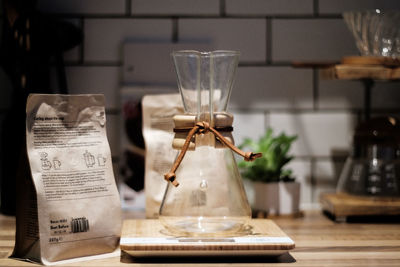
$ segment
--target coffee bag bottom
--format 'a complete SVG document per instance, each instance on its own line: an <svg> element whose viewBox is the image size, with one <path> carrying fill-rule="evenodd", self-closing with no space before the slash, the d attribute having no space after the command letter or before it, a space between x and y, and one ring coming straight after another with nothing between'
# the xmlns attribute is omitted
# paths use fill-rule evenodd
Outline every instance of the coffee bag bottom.
<svg viewBox="0 0 400 267"><path fill-rule="evenodd" d="M61 263L87 259L95 257L114 256L118 251L121 228L121 214L119 198L112 167L111 153L106 134L106 121L103 95L47 95L31 94L27 102L26 137L27 154L30 168L21 171L17 183L17 227L15 248L11 257L49 264Z"/></svg>

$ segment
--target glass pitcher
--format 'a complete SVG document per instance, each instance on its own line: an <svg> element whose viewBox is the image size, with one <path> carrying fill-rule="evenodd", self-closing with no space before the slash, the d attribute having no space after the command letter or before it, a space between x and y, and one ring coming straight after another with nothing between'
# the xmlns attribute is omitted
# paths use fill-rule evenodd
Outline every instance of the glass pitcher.
<svg viewBox="0 0 400 267"><path fill-rule="evenodd" d="M176 173L176 178L179 182L179 187L174 187L172 183L168 183L160 209L159 218L165 228L176 235L181 236L223 236L236 235L244 231L247 223L251 216L251 211L233 153L227 146L216 146L217 139L211 132L203 134L196 134L195 139L195 150L187 151ZM214 126L216 117L226 111L239 58L239 52L231 51L200 52L194 51L178 51L172 53L180 91L186 114L194 115L197 122L207 122L210 126Z"/></svg>

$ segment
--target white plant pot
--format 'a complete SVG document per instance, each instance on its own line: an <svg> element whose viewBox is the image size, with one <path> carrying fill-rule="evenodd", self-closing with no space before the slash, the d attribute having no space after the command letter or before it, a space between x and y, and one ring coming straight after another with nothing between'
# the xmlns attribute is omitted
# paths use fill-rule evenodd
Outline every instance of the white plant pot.
<svg viewBox="0 0 400 267"><path fill-rule="evenodd" d="M295 214L299 213L300 189L300 183L296 182L280 182L266 183L247 181L245 179L245 185L246 193L248 197L250 204L253 210L260 211L265 211L272 215L286 215Z"/></svg>

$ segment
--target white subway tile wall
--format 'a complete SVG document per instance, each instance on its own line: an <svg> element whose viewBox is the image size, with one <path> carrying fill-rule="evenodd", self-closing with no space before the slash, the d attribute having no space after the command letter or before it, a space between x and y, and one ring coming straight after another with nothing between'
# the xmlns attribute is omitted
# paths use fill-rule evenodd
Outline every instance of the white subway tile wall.
<svg viewBox="0 0 400 267"><path fill-rule="evenodd" d="M321 193L328 192L335 192L337 183L339 179L341 171L344 165L344 159L340 161L334 160L336 161L319 159L314 164L314 170L313 170L315 181L314 189L312 193L312 198L313 202L317 202L319 197Z"/></svg>
<svg viewBox="0 0 400 267"><path fill-rule="evenodd" d="M345 112L328 112L317 111L313 112L289 113L272 112L268 114L269 118L269 122L268 127L272 127L276 133L284 132L291 135L296 135L299 137L292 147L291 152L297 156L320 157L332 157L338 151L348 152L350 149L353 131L356 119L353 114Z"/></svg>
<svg viewBox="0 0 400 267"><path fill-rule="evenodd" d="M125 14L125 0L112 0L114 1L106 0L38 0L38 8L42 11L47 13L60 14L77 14L92 15L96 14L107 15L121 15Z"/></svg>
<svg viewBox="0 0 400 267"><path fill-rule="evenodd" d="M381 82L376 82L376 86L372 88L371 97L371 105L373 108L382 109L399 109L400 107L400 82L395 83Z"/></svg>
<svg viewBox="0 0 400 267"><path fill-rule="evenodd" d="M277 19L272 21L272 60L277 62L281 61L304 60L337 60L344 56L358 54L353 38L342 19L327 19Z"/></svg>
<svg viewBox="0 0 400 267"><path fill-rule="evenodd" d="M333 0L335 1L329 0L319 0L319 12L322 14L341 14L342 12L356 10L362 10L381 9L385 10L390 9L399 9L399 1L395 0Z"/></svg>
<svg viewBox="0 0 400 267"><path fill-rule="evenodd" d="M219 0L204 0L200 1L196 0L166 0L162 1L156 0L132 0L131 7L131 13L134 15L156 15L154 16L166 15L219 15Z"/></svg>
<svg viewBox="0 0 400 267"><path fill-rule="evenodd" d="M233 135L236 146L242 144L245 138L250 138L254 140L257 140L265 134L266 126L265 116L263 112L255 112L251 113L247 112L243 113L239 112L231 112L234 116L234 120L233 125L234 128Z"/></svg>
<svg viewBox="0 0 400 267"><path fill-rule="evenodd" d="M138 44L134 42L125 44L123 49L124 57L123 83L129 84L133 83L150 84L161 84L165 83L177 86L176 79L176 75L170 53L174 50L174 45L165 43L161 44ZM157 61L157 65L153 63Z"/></svg>
<svg viewBox="0 0 400 267"><path fill-rule="evenodd" d="M58 18L69 21L82 29L85 38L82 44L65 54L66 70L70 93L102 93L106 96L108 136L116 166L118 162L120 108L119 103L119 92L125 81L129 81L129 85L171 85L171 79L161 70L172 63L168 57L154 57L154 44L202 43L211 49L240 50L241 56L229 108L235 114L234 133L237 144L241 143L244 137L259 138L269 126L277 133L284 131L288 134L295 134L299 136L290 153L297 157L289 164L301 185L302 208L318 203L318 194L325 191L334 191L343 161L350 150L353 130L363 111L364 99L364 88L361 82L321 80L318 71L310 69L296 69L291 67L291 62L297 60L340 60L341 56L358 54L353 38L342 19L341 13L347 10L380 8L385 9L400 8L400 1L396 0L232 0L80 0L38 0L39 9L45 13L56 14ZM385 114L400 116L400 83L376 83L371 94L372 115ZM0 118L4 117L10 105L11 88L4 72L0 72ZM130 59L131 66L129 79L124 81L125 66L123 48L126 42L143 45L139 54Z"/></svg>
<svg viewBox="0 0 400 267"><path fill-rule="evenodd" d="M237 109L266 109L311 109L313 106L313 75L311 70L305 69L295 69L287 66L281 67L282 66L249 67L245 66L238 69L231 98L230 107Z"/></svg>
<svg viewBox="0 0 400 267"><path fill-rule="evenodd" d="M307 204L312 203L312 193L313 189L312 178L311 173L312 175L311 160L295 159L288 164L285 168L290 169L293 171L293 175L296 179L297 182L301 183L300 198L300 202L304 204Z"/></svg>
<svg viewBox="0 0 400 267"><path fill-rule="evenodd" d="M121 69L119 67L111 66L70 66L66 68L66 73L69 90L69 93L74 94L90 94L99 93L105 95L107 109L119 109L119 99L120 77L120 73Z"/></svg>
<svg viewBox="0 0 400 267"><path fill-rule="evenodd" d="M245 5L243 0L226 0L226 15L241 15L245 16L254 15L289 15L313 15L313 0L271 0L267 1L263 0L253 0Z"/></svg>
<svg viewBox="0 0 400 267"><path fill-rule="evenodd" d="M323 109L338 109L336 110L345 109L362 109L364 102L364 88L362 82L358 81L328 80L319 79L318 88L318 108Z"/></svg>
<svg viewBox="0 0 400 267"><path fill-rule="evenodd" d="M122 43L130 41L145 42L170 41L172 34L172 20L166 19L140 19L130 18L126 19L114 18L107 18L103 19L87 19L84 23L84 33L85 37L84 44L84 60L89 62L96 61L121 62L122 58Z"/></svg>
<svg viewBox="0 0 400 267"><path fill-rule="evenodd" d="M239 50L241 53L240 62L265 62L266 56L266 35L267 37L266 23L265 19L241 19L243 18L233 19L220 18L214 19L207 19L203 18L197 19L189 19L183 18L178 20L178 37L180 42L196 41L209 43L213 50Z"/></svg>
<svg viewBox="0 0 400 267"><path fill-rule="evenodd" d="M204 44L190 43L175 43L171 42L153 43L143 43L129 42L124 44L123 49L124 56L123 61L124 61L123 68L123 84L129 84L156 85L169 85L177 88L176 75L171 54L172 51L187 50L210 51L210 47ZM157 65L153 63L157 61Z"/></svg>

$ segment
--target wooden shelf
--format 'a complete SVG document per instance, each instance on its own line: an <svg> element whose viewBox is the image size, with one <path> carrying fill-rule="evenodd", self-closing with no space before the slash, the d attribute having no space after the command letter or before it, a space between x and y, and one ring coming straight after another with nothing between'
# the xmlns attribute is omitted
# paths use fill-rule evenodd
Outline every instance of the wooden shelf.
<svg viewBox="0 0 400 267"><path fill-rule="evenodd" d="M296 68L313 68L320 69L322 78L327 79L352 80L383 80L385 81L400 80L400 59L396 59L384 57L347 56L349 57L343 57L340 62L332 61L316 61L292 62L292 66Z"/></svg>
<svg viewBox="0 0 400 267"><path fill-rule="evenodd" d="M326 193L320 195L320 201L323 210L335 217L337 221L342 221L351 216L359 216L400 215L400 198L388 197L378 197L358 196L341 193Z"/></svg>
<svg viewBox="0 0 400 267"><path fill-rule="evenodd" d="M306 62L292 62L292 66L295 68L308 68L319 69L321 78L328 80L357 80L362 82L364 86L364 119L367 120L370 118L371 102L371 91L374 85L375 81L400 81L400 58L375 57L355 56L349 56L347 57L343 57L340 63L332 61L328 61L314 62L310 61Z"/></svg>
<svg viewBox="0 0 400 267"><path fill-rule="evenodd" d="M324 79L352 80L372 79L373 80L389 81L398 80L400 79L400 67L393 68L385 66L371 65L356 65L342 64L338 64L328 68L321 69L321 77Z"/></svg>

